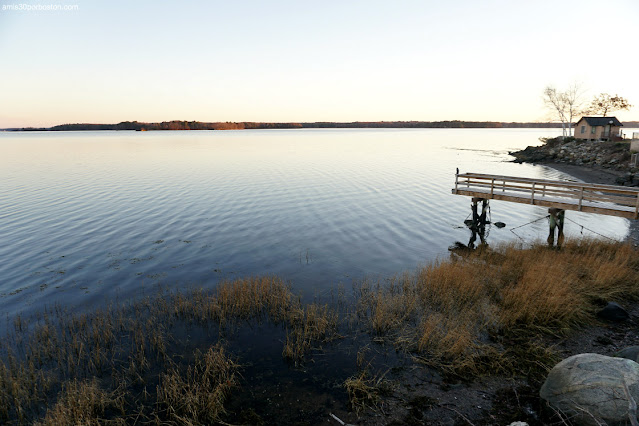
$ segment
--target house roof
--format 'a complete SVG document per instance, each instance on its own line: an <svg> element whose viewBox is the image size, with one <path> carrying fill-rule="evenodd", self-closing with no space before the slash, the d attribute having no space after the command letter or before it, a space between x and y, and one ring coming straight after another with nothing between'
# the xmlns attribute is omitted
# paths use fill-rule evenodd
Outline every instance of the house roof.
<svg viewBox="0 0 639 426"><path fill-rule="evenodd" d="M624 126L616 117L583 117L578 121L585 120L591 127L600 126L604 126L609 125L612 120L612 126Z"/></svg>

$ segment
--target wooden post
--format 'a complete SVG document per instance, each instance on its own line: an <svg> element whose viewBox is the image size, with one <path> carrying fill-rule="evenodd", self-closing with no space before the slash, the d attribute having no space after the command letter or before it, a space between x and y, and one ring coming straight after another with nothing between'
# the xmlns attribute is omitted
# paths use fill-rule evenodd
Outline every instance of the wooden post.
<svg viewBox="0 0 639 426"><path fill-rule="evenodd" d="M532 183L531 194L531 204L534 204L535 187L535 182Z"/></svg>
<svg viewBox="0 0 639 426"><path fill-rule="evenodd" d="M564 239L564 232L563 234L565 212L563 209L553 208L548 208L549 216L549 235L547 239L547 243L551 248L554 244L555 238L555 227L558 230L557 235L557 247L561 247L563 243Z"/></svg>
<svg viewBox="0 0 639 426"><path fill-rule="evenodd" d="M550 213L549 218L549 234L547 240L548 245L551 247L554 245L554 239L556 223L555 217L550 211L552 209L549 209L549 213Z"/></svg>
<svg viewBox="0 0 639 426"><path fill-rule="evenodd" d="M557 244L560 248L563 243L564 238L564 234L563 232L564 226L565 210L561 209L560 210L558 214L558 237Z"/></svg>
<svg viewBox="0 0 639 426"><path fill-rule="evenodd" d="M482 203L482 210L481 214L479 218L480 222L480 227L484 227L486 224L486 217L488 208L488 203L489 203L488 199L481 199Z"/></svg>

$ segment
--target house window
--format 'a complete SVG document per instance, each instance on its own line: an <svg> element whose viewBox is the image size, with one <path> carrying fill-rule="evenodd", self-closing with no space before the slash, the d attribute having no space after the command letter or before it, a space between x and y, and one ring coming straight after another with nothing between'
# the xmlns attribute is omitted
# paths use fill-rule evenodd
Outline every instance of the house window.
<svg viewBox="0 0 639 426"><path fill-rule="evenodd" d="M583 125L581 127L581 134L584 134L585 132L585 127L587 126Z"/></svg>
<svg viewBox="0 0 639 426"><path fill-rule="evenodd" d="M596 129L597 128L593 127L591 129L591 134L595 134L596 133Z"/></svg>

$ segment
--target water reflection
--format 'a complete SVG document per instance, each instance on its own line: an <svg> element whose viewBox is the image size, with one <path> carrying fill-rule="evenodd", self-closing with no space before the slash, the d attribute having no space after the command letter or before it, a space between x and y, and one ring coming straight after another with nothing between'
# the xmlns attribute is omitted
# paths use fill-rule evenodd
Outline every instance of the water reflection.
<svg viewBox="0 0 639 426"><path fill-rule="evenodd" d="M482 250L488 246L487 239L491 224L491 220L488 220L489 206L489 199L474 197L471 200L471 218L464 221L464 225L470 230L471 234L468 244L466 245L458 241L449 247L449 251L465 251L478 249ZM497 222L495 225L500 228L504 226L503 222ZM476 246L477 238L479 238L479 246ZM481 211L479 209L481 205Z"/></svg>

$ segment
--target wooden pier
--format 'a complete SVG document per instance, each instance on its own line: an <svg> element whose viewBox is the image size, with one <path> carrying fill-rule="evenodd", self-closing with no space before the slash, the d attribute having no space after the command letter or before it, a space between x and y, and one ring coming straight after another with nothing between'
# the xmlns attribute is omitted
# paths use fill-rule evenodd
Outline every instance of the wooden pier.
<svg viewBox="0 0 639 426"><path fill-rule="evenodd" d="M476 199L491 199L543 206L555 209L580 211L622 217L630 219L639 219L639 189L616 186L538 179L471 173L456 173L455 186L451 193L458 195L470 196Z"/></svg>

